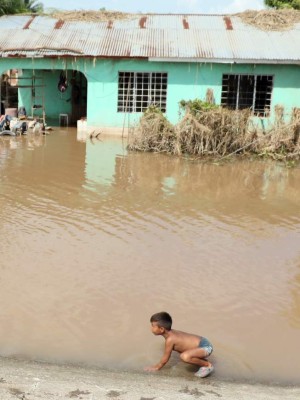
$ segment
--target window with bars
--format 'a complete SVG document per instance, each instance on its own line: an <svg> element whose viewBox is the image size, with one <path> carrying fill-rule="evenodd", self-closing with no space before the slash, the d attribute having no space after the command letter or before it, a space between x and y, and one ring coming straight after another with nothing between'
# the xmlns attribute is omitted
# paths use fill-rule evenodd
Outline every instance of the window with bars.
<svg viewBox="0 0 300 400"><path fill-rule="evenodd" d="M153 105L157 106L162 112L166 112L167 88L167 73L147 72L119 72L118 87L118 112L143 112L148 106Z"/></svg>
<svg viewBox="0 0 300 400"><path fill-rule="evenodd" d="M254 75L232 74L223 74L222 86L221 105L236 110L248 108L252 109L254 114L262 116L268 115L270 111L272 91L273 87L273 76L269 75Z"/></svg>

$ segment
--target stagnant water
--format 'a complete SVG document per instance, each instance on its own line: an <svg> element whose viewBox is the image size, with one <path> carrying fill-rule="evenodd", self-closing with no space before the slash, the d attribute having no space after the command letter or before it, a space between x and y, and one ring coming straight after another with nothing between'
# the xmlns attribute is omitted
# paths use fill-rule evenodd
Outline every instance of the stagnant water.
<svg viewBox="0 0 300 400"><path fill-rule="evenodd" d="M234 379L286 383L300 383L300 168L289 168L273 162L249 161L235 161L221 165L193 162L164 155L128 153L122 139L110 138L85 142L77 140L76 130L57 130L46 136L32 135L19 138L0 138L0 355L21 357L58 362L76 362L105 367L138 370L159 360L162 353L164 339L151 335L149 320L151 314L165 309L173 316L175 328L207 336L215 345L212 359L216 366L215 379ZM175 353L170 362L160 373L191 376L195 368L182 364Z"/></svg>

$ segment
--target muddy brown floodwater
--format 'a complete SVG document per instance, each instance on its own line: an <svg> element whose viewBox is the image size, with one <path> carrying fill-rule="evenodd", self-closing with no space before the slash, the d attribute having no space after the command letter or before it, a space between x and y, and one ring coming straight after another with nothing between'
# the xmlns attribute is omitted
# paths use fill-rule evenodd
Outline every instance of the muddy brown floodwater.
<svg viewBox="0 0 300 400"><path fill-rule="evenodd" d="M137 371L159 359L163 348L163 339L151 335L149 320L151 314L165 309L173 316L175 328L206 336L214 343L215 349L212 358L216 366L215 378L285 383L299 383L300 355L300 168L289 168L273 162L242 160L219 165L193 162L164 155L128 153L122 139L112 138L84 142L77 140L76 129L56 130L47 136L31 135L19 138L0 137L0 355L58 362L68 362ZM195 369L180 362L174 354L162 374L189 374Z"/></svg>

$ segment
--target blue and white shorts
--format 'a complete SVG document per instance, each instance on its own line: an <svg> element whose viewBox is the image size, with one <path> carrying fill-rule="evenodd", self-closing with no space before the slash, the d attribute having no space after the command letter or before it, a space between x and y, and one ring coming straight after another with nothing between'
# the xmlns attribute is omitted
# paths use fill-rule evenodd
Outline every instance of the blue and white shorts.
<svg viewBox="0 0 300 400"><path fill-rule="evenodd" d="M205 350L206 351L206 355L204 356L208 357L213 351L213 347L212 345L207 338L203 337L202 336L199 344L199 348L201 348Z"/></svg>

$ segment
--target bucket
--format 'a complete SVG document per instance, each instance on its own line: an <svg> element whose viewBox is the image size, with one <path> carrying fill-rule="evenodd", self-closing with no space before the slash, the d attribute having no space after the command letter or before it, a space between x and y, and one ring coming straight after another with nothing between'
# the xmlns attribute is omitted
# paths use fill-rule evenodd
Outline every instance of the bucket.
<svg viewBox="0 0 300 400"><path fill-rule="evenodd" d="M87 121L85 120L78 120L77 123L77 130L80 131L86 131L87 129Z"/></svg>

